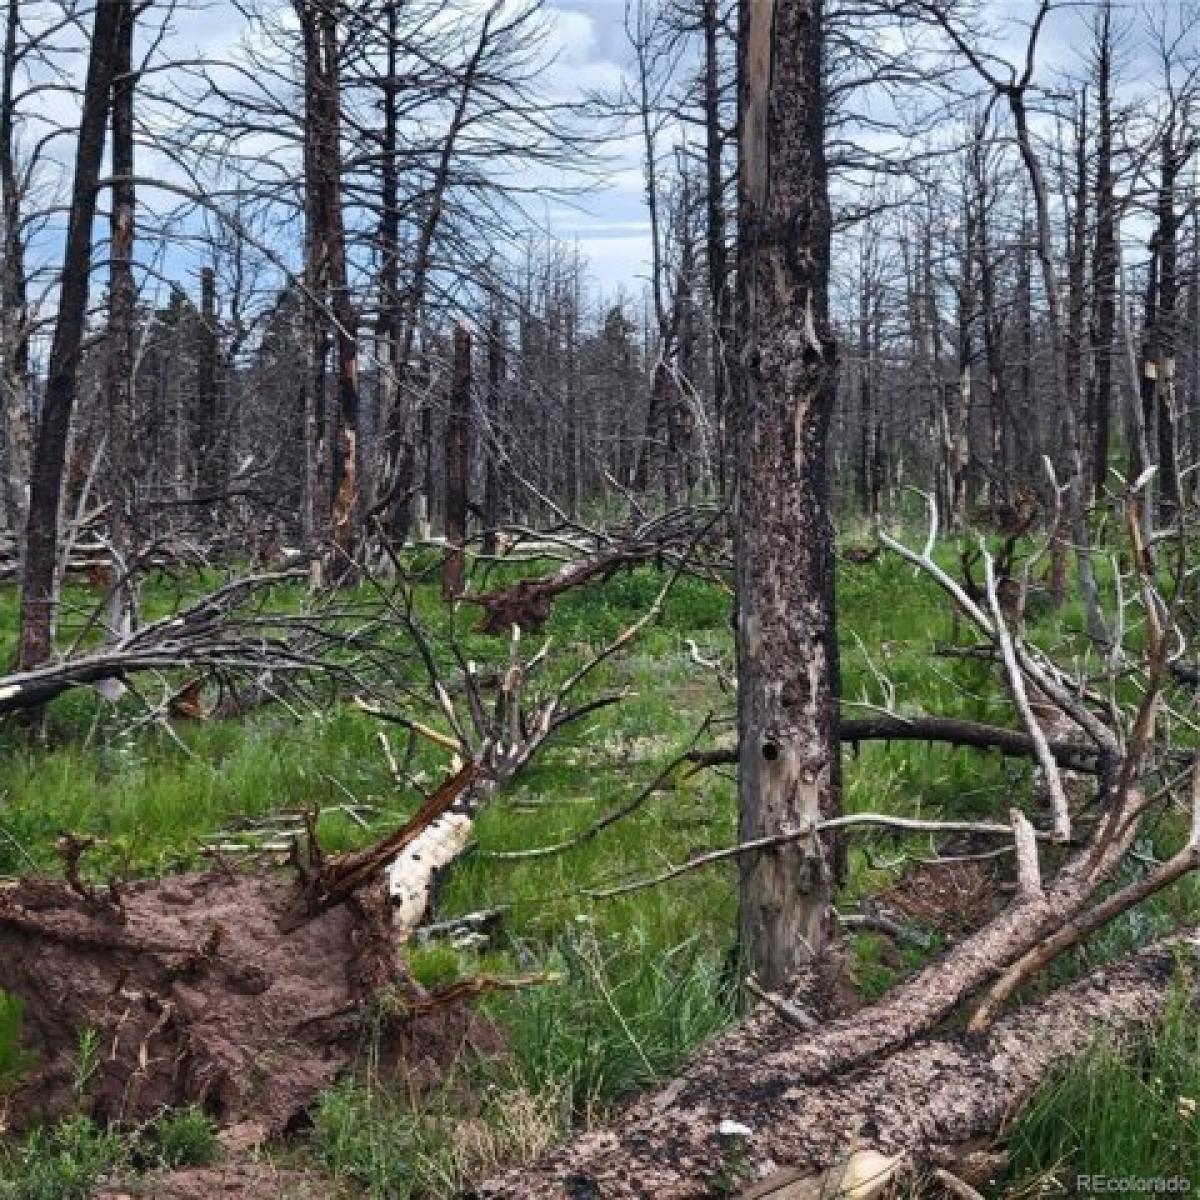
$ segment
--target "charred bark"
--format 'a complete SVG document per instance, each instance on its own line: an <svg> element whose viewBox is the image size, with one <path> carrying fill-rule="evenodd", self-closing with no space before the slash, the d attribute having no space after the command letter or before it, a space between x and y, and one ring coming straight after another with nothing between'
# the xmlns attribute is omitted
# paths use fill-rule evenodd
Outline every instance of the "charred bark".
<svg viewBox="0 0 1200 1200"><path fill-rule="evenodd" d="M1094 320L1092 331L1092 345L1095 367L1090 394L1090 425L1093 431L1093 495L1101 496L1107 478L1113 403L1113 360L1115 352L1117 248L1113 168L1111 7L1106 3L1101 11L1097 40L1095 73L1097 86L1098 132L1095 194L1096 226L1093 268Z"/></svg>
<svg viewBox="0 0 1200 1200"><path fill-rule="evenodd" d="M4 222L0 269L0 384L4 418L4 500L9 527L19 536L24 529L27 516L27 489L30 471L31 422L27 389L29 370L29 320L25 263L25 241L22 226L22 186L17 168L14 123L14 84L18 62L19 0L10 0L7 6L0 99L0 218Z"/></svg>
<svg viewBox="0 0 1200 1200"><path fill-rule="evenodd" d="M834 397L835 348L828 318L830 223L823 139L822 5L795 0L742 6L739 210L741 345L740 353L737 516L737 640L740 734L739 839L746 842L838 814L840 799L833 553L825 462L826 441ZM741 875L741 942L747 963L770 988L823 948L828 931L830 891L838 871L836 850L808 841L777 848L743 863Z"/></svg>
<svg viewBox="0 0 1200 1200"><path fill-rule="evenodd" d="M844 1164L855 1154L873 1150L886 1159L904 1154L909 1171L945 1165L964 1172L968 1154L997 1135L1011 1115L1049 1074L1087 1049L1103 1033L1149 1034L1164 1011L1179 951L1196 952L1195 933L1149 948L1021 1010L979 1037L950 1032L917 1040L851 1074L811 1078L805 1070L808 1035L802 1035L765 1005L740 1027L713 1042L677 1082L630 1107L613 1126L584 1134L542 1162L483 1185L472 1195L488 1200L590 1197L596 1200L700 1200L733 1181L740 1190L760 1181L798 1182ZM818 1190L797 1195L876 1195L877 1191ZM875 1018L871 1008L846 1021L863 1029ZM724 1122L734 1122L748 1133L722 1133ZM875 1182L881 1190L893 1176Z"/></svg>
<svg viewBox="0 0 1200 1200"><path fill-rule="evenodd" d="M134 334L136 295L133 271L136 215L134 125L135 76L133 72L133 41L135 16L132 5L122 3L116 44L111 118L113 184L111 194L108 355L108 496L110 508L110 535L119 583L113 592L110 626L118 635L133 627L138 617L135 582L131 575L135 545L136 498L133 441L135 392L134 379Z"/></svg>
<svg viewBox="0 0 1200 1200"><path fill-rule="evenodd" d="M55 582L60 498L86 318L92 257L92 231L117 54L117 41L124 10L131 0L116 0L96 6L86 75L60 287L58 313L50 351L45 392L32 463L21 608L20 662L25 669L43 663L51 654L57 603Z"/></svg>
<svg viewBox="0 0 1200 1200"><path fill-rule="evenodd" d="M472 338L466 327L460 324L454 330L453 365L445 433L445 503L446 509L445 532L447 548L442 577L442 590L444 598L451 600L463 593L465 578L465 546L469 505L472 363Z"/></svg>

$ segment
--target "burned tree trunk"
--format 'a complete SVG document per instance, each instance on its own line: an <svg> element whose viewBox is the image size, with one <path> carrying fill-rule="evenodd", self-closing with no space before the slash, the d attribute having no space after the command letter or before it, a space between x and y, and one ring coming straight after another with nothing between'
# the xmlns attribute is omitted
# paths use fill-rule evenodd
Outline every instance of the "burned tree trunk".
<svg viewBox="0 0 1200 1200"><path fill-rule="evenodd" d="M121 5L115 56L112 104L112 160L113 174L110 249L108 353L108 499L110 507L110 530L116 585L113 590L110 625L116 634L124 633L137 622L137 598L132 572L134 547L133 524L135 516L135 474L133 458L134 389L134 331L136 296L133 272L136 201L134 179L134 98L136 85L132 58L135 16L131 5Z"/></svg>
<svg viewBox="0 0 1200 1200"><path fill-rule="evenodd" d="M1111 87L1111 10L1106 4L1100 13L1096 55L1096 73L1099 123L1095 190L1096 218L1095 247L1093 265L1094 321L1092 337L1095 370L1090 394L1090 427L1093 432L1093 492L1100 497L1107 479L1112 411L1117 258L1116 225L1113 173L1113 141Z"/></svg>
<svg viewBox="0 0 1200 1200"><path fill-rule="evenodd" d="M326 195L321 208L326 222L325 230L327 280L335 329L337 372L337 436L332 447L334 500L332 540L343 558L335 573L344 578L347 564L356 553L359 537L361 508L359 474L359 381L357 351L357 315L350 292L342 195L341 103L337 17L334 9L324 8L321 15L321 54L322 58L319 185Z"/></svg>
<svg viewBox="0 0 1200 1200"><path fill-rule="evenodd" d="M497 532L501 517L502 502L500 464L503 452L506 416L504 403L507 371L507 362L504 323L499 303L494 306L490 319L488 341L488 365L486 455L482 517L484 528L483 552L493 556L498 550Z"/></svg>
<svg viewBox="0 0 1200 1200"><path fill-rule="evenodd" d="M1153 420L1157 422L1158 459L1160 468L1160 519L1165 523L1173 522L1180 505L1180 473L1177 448L1177 421L1175 388L1178 279L1178 218L1175 208L1177 177L1190 152L1177 144L1173 122L1164 133L1158 201L1158 225L1155 238L1158 267L1158 291L1155 327L1149 341L1154 350L1154 361L1147 360L1144 369L1149 376L1153 365L1153 379L1149 381L1154 398Z"/></svg>
<svg viewBox="0 0 1200 1200"><path fill-rule="evenodd" d="M716 427L716 457L718 490L723 496L726 491L727 457L727 415L729 384L728 351L732 339L730 294L726 237L724 152L725 134L722 117L720 63L721 16L717 0L702 0L700 15L704 48L703 88L704 127L706 250L711 317L710 334L713 408Z"/></svg>
<svg viewBox="0 0 1200 1200"><path fill-rule="evenodd" d="M55 584L60 498L87 308L92 252L92 229L116 59L117 37L129 0L116 0L96 7L79 129L69 218L65 242L58 311L50 352L45 393L32 464L21 609L20 664L27 669L50 657L57 601Z"/></svg>
<svg viewBox="0 0 1200 1200"><path fill-rule="evenodd" d="M357 316L349 293L342 195L341 114L337 13L302 0L296 4L304 39L306 112L305 117L306 262L312 353L308 423L310 439L325 430L324 456L331 502L329 540L338 557L333 575L344 580L357 549L361 519L358 476L359 384L357 358ZM326 413L323 394L327 337L322 324L332 319L337 368L337 405ZM320 533L321 523L315 504L307 519L314 537ZM319 483L313 482L314 500Z"/></svg>
<svg viewBox="0 0 1200 1200"><path fill-rule="evenodd" d="M416 454L411 407L404 396L409 385L410 365L417 342L418 324L430 277L434 267L435 246L447 204L447 194L453 182L454 158L460 135L468 122L482 64L493 38L493 23L501 10L492 7L485 16L473 52L461 71L459 88L450 122L443 140L414 246L411 278L398 300L398 331L395 383L398 397L385 424L382 440L383 466L380 494L369 514L383 537L397 547L404 543L410 524L409 486L415 474ZM431 494L427 491L424 499L431 504ZM428 409L421 415L424 423Z"/></svg>
<svg viewBox="0 0 1200 1200"><path fill-rule="evenodd" d="M742 56L739 295L743 336L739 393L737 552L740 761L740 838L745 842L837 814L839 798L832 537L827 507L826 440L833 401L834 348L827 311L830 222L823 143L822 6L795 0L743 6L740 52ZM748 964L769 987L777 984L825 944L835 860L811 840L777 848L742 863L741 939Z"/></svg>
<svg viewBox="0 0 1200 1200"><path fill-rule="evenodd" d="M18 176L15 153L14 108L14 87L18 58L18 32L20 20L18 0L8 0L0 97L0 191L2 198L3 239L0 266L0 381L4 418L4 498L7 520L19 544L27 513L27 483L29 478L31 429L27 385L29 357L29 326L25 263L25 242L22 224L22 186Z"/></svg>
<svg viewBox="0 0 1200 1200"><path fill-rule="evenodd" d="M446 510L445 531L447 550L442 579L442 593L447 600L452 599L463 592L470 462L471 363L472 341L470 333L462 324L456 326L454 334L453 369L445 434L445 495Z"/></svg>
<svg viewBox="0 0 1200 1200"><path fill-rule="evenodd" d="M212 267L204 267L201 272L201 299L199 343L196 367L196 393L198 446L197 451L199 460L197 473L200 496L214 498L220 496L223 483L223 473L220 469L220 446L222 439L222 414L219 410L218 371L219 341L217 327L216 276Z"/></svg>

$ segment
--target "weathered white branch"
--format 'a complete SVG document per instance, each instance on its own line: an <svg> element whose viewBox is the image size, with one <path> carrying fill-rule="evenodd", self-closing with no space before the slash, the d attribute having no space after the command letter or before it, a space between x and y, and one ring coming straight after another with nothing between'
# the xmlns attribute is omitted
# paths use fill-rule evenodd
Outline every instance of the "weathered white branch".
<svg viewBox="0 0 1200 1200"><path fill-rule="evenodd" d="M1006 671L1010 691L1033 745L1036 758L1046 781L1050 802L1054 833L1057 839L1064 842L1070 839L1071 823L1067 799L1058 766L1050 750L1044 730L1032 710L1012 639L1000 607L992 555L984 548L985 589L994 624L994 632Z"/></svg>

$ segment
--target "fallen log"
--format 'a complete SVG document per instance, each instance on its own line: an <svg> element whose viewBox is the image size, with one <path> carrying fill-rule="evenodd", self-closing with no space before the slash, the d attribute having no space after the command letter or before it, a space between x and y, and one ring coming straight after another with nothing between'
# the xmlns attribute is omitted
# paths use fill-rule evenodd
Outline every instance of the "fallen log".
<svg viewBox="0 0 1200 1200"><path fill-rule="evenodd" d="M73 652L66 657L37 668L0 677L0 716L41 707L73 688L113 684L115 697L124 693L123 680L137 673L178 669L218 671L227 676L238 673L250 675L261 685L267 675L282 679L319 671L336 671L338 665L322 652L347 640L336 624L337 615L270 613L262 616L255 610L246 611L250 603L267 597L273 587L303 578L303 572L291 571L240 578L175 613L137 628L94 650Z"/></svg>
<svg viewBox="0 0 1200 1200"><path fill-rule="evenodd" d="M838 729L841 743L855 747L860 743L874 741L915 741L945 744L954 747L996 751L1007 757L1033 757L1035 749L1032 737L1026 732L969 720L936 716L879 715L865 718L842 718ZM1064 769L1090 774L1102 773L1106 769L1104 749L1087 743L1055 740L1048 743L1053 758ZM738 748L734 746L688 752L686 760L699 768L736 764L738 760Z"/></svg>
<svg viewBox="0 0 1200 1200"><path fill-rule="evenodd" d="M738 1027L711 1043L676 1082L630 1106L611 1126L580 1135L542 1161L483 1184L470 1194L480 1200L682 1200L719 1195L772 1194L753 1186L778 1179L806 1197L797 1182L807 1179L824 1180L858 1154L895 1164L885 1184L901 1170L940 1167L962 1175L968 1184L987 1185L987 1177L972 1176L971 1151L992 1138L1052 1072L1085 1050L1101 1035L1148 1034L1162 1015L1181 952L1193 955L1200 949L1200 932L1194 931L1163 941L1001 1019L983 1036L954 1032L928 1035L863 1064L860 1070L805 1081L805 1045L810 1041L765 1004ZM865 1028L879 1018L873 1007L850 1019Z"/></svg>

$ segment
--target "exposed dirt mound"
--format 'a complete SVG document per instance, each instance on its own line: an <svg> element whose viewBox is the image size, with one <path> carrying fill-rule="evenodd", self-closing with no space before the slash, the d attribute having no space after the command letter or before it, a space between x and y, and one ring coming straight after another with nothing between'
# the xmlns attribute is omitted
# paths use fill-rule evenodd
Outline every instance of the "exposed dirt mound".
<svg viewBox="0 0 1200 1200"><path fill-rule="evenodd" d="M255 1120L272 1136L300 1122L315 1096L354 1060L370 1030L382 1031L382 1057L421 1081L437 1079L468 1043L494 1042L494 1035L459 1005L410 1018L373 1021L379 989L390 984L392 1000L417 999L422 993L397 963L390 931L390 910L379 891L368 890L283 934L278 922L296 903L297 887L288 877L204 873L129 885L118 893L83 894L63 882L25 881L0 892L0 987L25 1000L23 1038L38 1055L37 1067L12 1098L7 1119L16 1126L78 1108L81 1094L98 1119L123 1121L149 1118L163 1107L200 1103L222 1123ZM94 1054L81 1056L81 1030L96 1030Z"/></svg>

